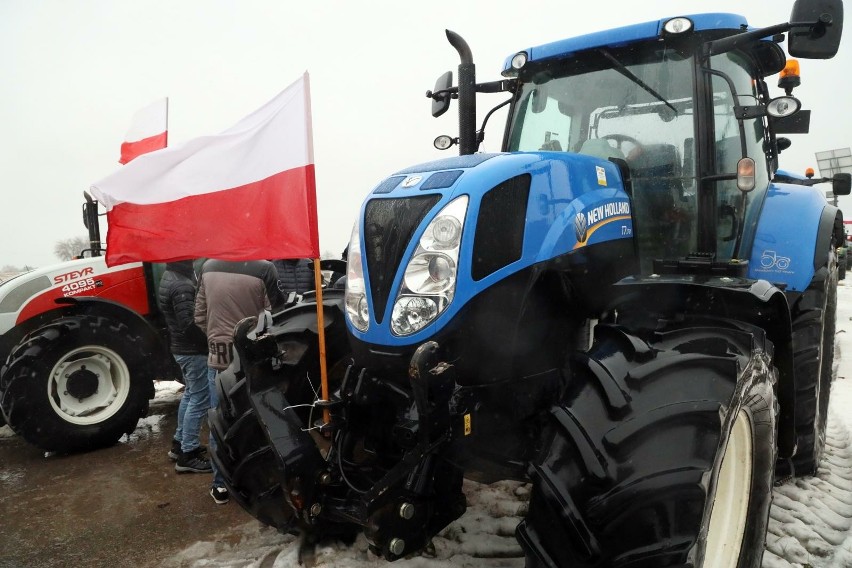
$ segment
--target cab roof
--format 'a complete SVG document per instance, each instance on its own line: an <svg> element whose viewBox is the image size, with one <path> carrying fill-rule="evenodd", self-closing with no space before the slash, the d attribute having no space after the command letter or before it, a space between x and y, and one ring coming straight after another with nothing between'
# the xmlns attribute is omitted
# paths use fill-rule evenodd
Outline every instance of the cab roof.
<svg viewBox="0 0 852 568"><path fill-rule="evenodd" d="M578 52L599 47L618 47L641 41L661 37L664 23L676 16L667 18L596 32L561 40L522 50L527 53L527 62L539 61L551 58L563 57ZM749 27L746 19L740 15L725 13L702 14L681 16L692 20L696 32L712 30L745 30ZM511 61L514 53L505 60L503 72L511 71Z"/></svg>

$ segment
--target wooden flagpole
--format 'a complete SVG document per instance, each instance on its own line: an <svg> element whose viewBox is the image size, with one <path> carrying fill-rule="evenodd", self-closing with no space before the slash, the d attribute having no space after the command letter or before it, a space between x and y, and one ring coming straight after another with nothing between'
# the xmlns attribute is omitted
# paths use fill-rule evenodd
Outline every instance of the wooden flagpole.
<svg viewBox="0 0 852 568"><path fill-rule="evenodd" d="M314 259L314 272L317 312L317 318L319 345L320 373L321 373L321 394L324 401L329 401L329 389L327 373L326 356L326 349L324 327L324 317L322 287L322 278L320 266L320 258ZM330 424L330 413L327 407L323 407L323 420L325 425Z"/></svg>

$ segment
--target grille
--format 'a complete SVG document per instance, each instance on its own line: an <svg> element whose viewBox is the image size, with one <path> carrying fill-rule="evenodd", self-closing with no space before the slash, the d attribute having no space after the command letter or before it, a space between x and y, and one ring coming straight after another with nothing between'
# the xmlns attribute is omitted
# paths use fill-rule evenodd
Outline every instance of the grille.
<svg viewBox="0 0 852 568"><path fill-rule="evenodd" d="M482 198L476 228L471 273L473 280L479 280L521 257L526 219L526 214L531 178L527 173L507 180L488 191Z"/></svg>
<svg viewBox="0 0 852 568"><path fill-rule="evenodd" d="M365 211L364 234L364 243L371 288L371 296L377 323L382 322L392 283L403 254L415 230L429 211L440 199L440 195L435 194L399 199L374 199L368 202Z"/></svg>

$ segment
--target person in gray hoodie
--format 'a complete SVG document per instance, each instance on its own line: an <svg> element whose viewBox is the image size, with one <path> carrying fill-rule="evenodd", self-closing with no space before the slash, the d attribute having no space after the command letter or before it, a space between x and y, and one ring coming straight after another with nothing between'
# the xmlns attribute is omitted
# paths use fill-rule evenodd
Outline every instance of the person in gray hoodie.
<svg viewBox="0 0 852 568"><path fill-rule="evenodd" d="M247 317L257 316L267 309L275 308L284 304L285 300L278 288L276 268L268 260L242 261L228 261L208 259L201 268L199 278L199 290L196 298L194 318L196 323L206 334L208 345L208 377L211 409L217 407L216 374L229 366L232 357L234 328L238 322ZM226 504L230 498L221 474L213 461L213 483L209 492L216 504ZM215 440L212 435L209 440L211 451L215 451Z"/></svg>

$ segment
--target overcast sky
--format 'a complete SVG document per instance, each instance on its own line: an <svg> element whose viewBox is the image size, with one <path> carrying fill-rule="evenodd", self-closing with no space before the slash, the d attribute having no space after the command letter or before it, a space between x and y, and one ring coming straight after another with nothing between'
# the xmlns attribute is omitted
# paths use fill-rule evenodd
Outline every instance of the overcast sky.
<svg viewBox="0 0 852 568"><path fill-rule="evenodd" d="M222 0L0 0L0 126L0 183L2 187L0 265L44 265L56 262L52 247L59 240L87 234L81 222L82 191L117 168L120 146L135 111L160 97L169 96L169 145L224 130L277 94L307 70L311 77L314 139L321 250L339 253L345 246L361 201L377 182L402 167L448 155L432 148L433 137L443 133L457 135L456 107L436 121L424 94L443 71L457 69L458 57L443 35L446 27L462 35L471 45L479 81L497 80L505 57L522 49L579 34L670 16L710 11L741 13L751 25L764 26L788 21L793 0L680 0L676 15L669 0L612 0L604 2L469 0L458 2L408 2L401 0L346 1ZM849 109L852 50L849 29L836 59L825 61L802 60L802 85L795 93L812 113L811 134L791 136L795 144L781 156L784 168L800 171L816 164L813 152L851 146L852 114ZM502 131L493 119L482 150L498 151ZM505 95L486 95L478 99L479 121L488 109Z"/></svg>

